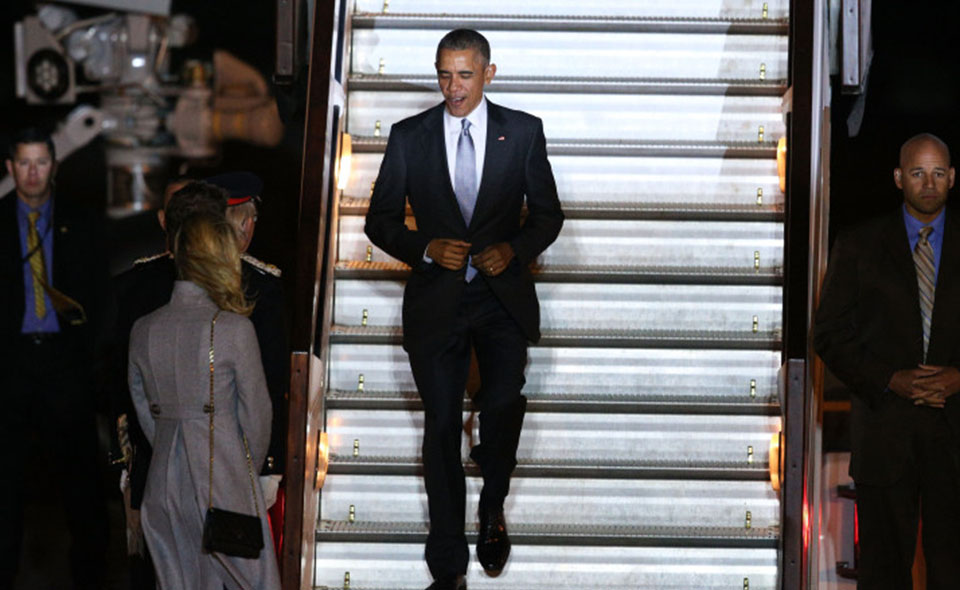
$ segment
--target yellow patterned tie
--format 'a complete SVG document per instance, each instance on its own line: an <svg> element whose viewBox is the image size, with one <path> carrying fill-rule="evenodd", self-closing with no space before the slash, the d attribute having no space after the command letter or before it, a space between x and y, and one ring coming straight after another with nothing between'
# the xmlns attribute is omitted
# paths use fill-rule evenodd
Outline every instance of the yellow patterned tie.
<svg viewBox="0 0 960 590"><path fill-rule="evenodd" d="M30 253L29 260L33 278L32 283L36 316L41 319L45 318L47 311L45 293L43 285L46 281L46 269L43 250L40 241L36 225L40 212L34 211L28 213L29 227L27 237L27 249Z"/></svg>
<svg viewBox="0 0 960 590"><path fill-rule="evenodd" d="M914 250L913 256L917 272L923 340L923 357L925 363L928 349L931 331L931 323L934 306L935 284L936 280L933 249L928 239L934 228L928 226L921 229L919 233L919 239Z"/></svg>

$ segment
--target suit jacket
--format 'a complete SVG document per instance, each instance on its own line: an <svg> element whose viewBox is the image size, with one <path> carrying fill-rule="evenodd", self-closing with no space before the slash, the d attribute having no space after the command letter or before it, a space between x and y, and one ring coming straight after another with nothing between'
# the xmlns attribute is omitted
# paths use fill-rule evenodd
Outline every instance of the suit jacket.
<svg viewBox="0 0 960 590"><path fill-rule="evenodd" d="M65 197L54 197L52 231L53 236L52 286L74 299L84 307L88 322L76 326L66 318L58 316L61 337L74 358L79 378L88 379L94 357L93 350L100 345L103 304L107 298L108 274L101 224L95 214L73 206ZM14 348L17 344L25 312L23 262L17 218L17 195L11 194L0 200L0 299L0 364L0 375L10 374L15 357Z"/></svg>
<svg viewBox="0 0 960 590"><path fill-rule="evenodd" d="M244 589L280 589L279 578L262 491L255 474L248 466L242 436L247 438L254 471L265 459L270 439L271 407L253 325L245 316L221 311L214 330L214 390L213 507L252 515L259 511L265 548L257 560L208 554L201 550L201 539L210 486L210 415L203 411L210 398L209 355L211 320L218 308L201 287L182 280L175 285L170 303L136 321L130 334L129 377L131 397L144 432L154 449L142 506L142 525L157 571L160 588L220 587L223 582Z"/></svg>
<svg viewBox="0 0 960 590"><path fill-rule="evenodd" d="M557 238L564 219L546 149L541 120L528 114L489 103L485 159L475 209L469 226L465 223L451 185L444 140L442 104L393 125L367 214L365 232L374 244L413 268L406 285L403 304L404 348L409 349L427 347L442 340L451 328L464 287L465 269L449 271L436 264L423 262L426 247L433 238L453 238L470 242L472 255L497 242L509 242L517 256L499 276L474 279L485 280L530 341L539 341L539 305L528 265ZM416 230L405 227L405 204L408 199L416 221ZM521 211L526 198L528 216L521 223Z"/></svg>
<svg viewBox="0 0 960 590"><path fill-rule="evenodd" d="M888 381L896 370L916 368L923 360L923 343L917 277L901 209L894 213L865 223L839 236L833 248L815 321L814 345L827 366L852 390L851 438L852 454L850 473L857 482L872 485L888 485L897 481L912 458L910 441L918 411L927 411L887 390ZM927 364L960 367L960 212L949 210L946 215L927 360ZM960 432L960 397L948 398L944 411L953 432Z"/></svg>
<svg viewBox="0 0 960 590"><path fill-rule="evenodd" d="M131 504L135 509L139 506L145 484L151 453L149 444L142 432L132 407L126 380L128 344L131 328L137 320L169 302L176 278L176 269L173 259L167 254L137 264L114 279L114 291L117 301L111 364L113 407L114 415L127 414L131 442L134 447L134 464L129 475L131 480ZM242 261L242 269L247 296L256 302L250 318L256 332L263 366L273 407L273 423L270 447L261 474L282 474L285 468L286 440L286 397L288 388L289 368L282 283L280 279L257 268L246 261Z"/></svg>

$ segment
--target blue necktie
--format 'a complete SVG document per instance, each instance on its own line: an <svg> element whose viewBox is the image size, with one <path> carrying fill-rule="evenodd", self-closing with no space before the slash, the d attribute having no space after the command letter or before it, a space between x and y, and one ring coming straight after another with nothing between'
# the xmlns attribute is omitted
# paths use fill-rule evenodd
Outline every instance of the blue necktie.
<svg viewBox="0 0 960 590"><path fill-rule="evenodd" d="M470 123L465 117L462 121L462 129L458 139L454 180L454 189L458 204L466 225L469 226L476 203L477 195L477 185L475 151L474 143L469 131ZM477 275L477 270L470 264L471 258L468 257L465 280L469 282Z"/></svg>

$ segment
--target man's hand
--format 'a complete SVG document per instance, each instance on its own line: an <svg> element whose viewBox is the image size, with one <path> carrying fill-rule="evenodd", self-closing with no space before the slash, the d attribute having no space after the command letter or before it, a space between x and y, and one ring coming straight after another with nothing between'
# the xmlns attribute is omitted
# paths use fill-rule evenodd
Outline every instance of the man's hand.
<svg viewBox="0 0 960 590"><path fill-rule="evenodd" d="M515 257L515 253L509 243L505 242L500 242L489 246L479 253L472 257L472 265L485 275L490 276L496 276L502 273L507 267L511 260Z"/></svg>
<svg viewBox="0 0 960 590"><path fill-rule="evenodd" d="M932 371L921 369L902 369L895 372L892 376L887 387L896 394L903 398L913 400L915 393L919 393L919 390L915 389L914 383L919 378L932 375Z"/></svg>
<svg viewBox="0 0 960 590"><path fill-rule="evenodd" d="M436 238L430 241L427 247L426 255L435 263L448 270L459 270L465 265L471 244L460 240Z"/></svg>
<svg viewBox="0 0 960 590"><path fill-rule="evenodd" d="M917 405L926 405L943 408L947 398L960 391L960 371L954 367L926 365L920 365L920 369L928 373L917 378L914 382L915 395L914 400Z"/></svg>
<svg viewBox="0 0 960 590"><path fill-rule="evenodd" d="M946 367L926 365L921 365L916 369L905 369L895 372L888 385L889 389L899 396L912 401L916 405L923 405L939 408L944 407L946 399L960 390L960 371L953 367Z"/></svg>

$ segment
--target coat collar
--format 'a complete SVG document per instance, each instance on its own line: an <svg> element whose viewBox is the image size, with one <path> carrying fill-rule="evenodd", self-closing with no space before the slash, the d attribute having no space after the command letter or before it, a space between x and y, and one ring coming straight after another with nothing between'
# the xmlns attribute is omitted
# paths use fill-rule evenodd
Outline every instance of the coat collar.
<svg viewBox="0 0 960 590"><path fill-rule="evenodd" d="M194 307L205 307L216 308L216 305L206 292L204 288L190 281L182 280L177 280L174 284L174 288L171 297L170 304L174 305Z"/></svg>

